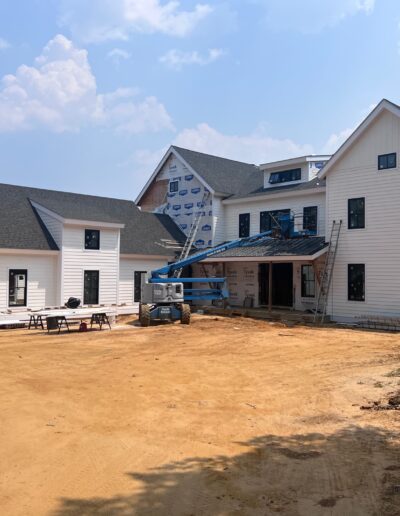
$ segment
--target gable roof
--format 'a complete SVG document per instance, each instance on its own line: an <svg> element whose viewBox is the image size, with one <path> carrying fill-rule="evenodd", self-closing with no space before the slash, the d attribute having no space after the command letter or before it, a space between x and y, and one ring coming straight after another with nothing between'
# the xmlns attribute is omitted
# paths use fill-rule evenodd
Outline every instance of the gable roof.
<svg viewBox="0 0 400 516"><path fill-rule="evenodd" d="M234 195L260 187L263 183L263 172L255 165L228 159L178 147L173 145L172 148L182 157L185 162L203 178L213 191L227 196Z"/></svg>
<svg viewBox="0 0 400 516"><path fill-rule="evenodd" d="M327 174L339 160L361 136L365 131L376 119L382 112L386 110L399 117L400 117L400 106L397 105L386 99L383 99L360 124L334 154L321 171L319 175L320 178L324 178Z"/></svg>
<svg viewBox="0 0 400 516"><path fill-rule="evenodd" d="M166 249L161 245L164 240L185 241L185 236L169 216L143 212L131 201L19 186L0 184L0 248L39 250L47 251L59 249L31 203L37 203L65 219L90 221L94 222L123 224L121 231L120 250L121 254L158 255L165 256L175 254L170 250Z"/></svg>

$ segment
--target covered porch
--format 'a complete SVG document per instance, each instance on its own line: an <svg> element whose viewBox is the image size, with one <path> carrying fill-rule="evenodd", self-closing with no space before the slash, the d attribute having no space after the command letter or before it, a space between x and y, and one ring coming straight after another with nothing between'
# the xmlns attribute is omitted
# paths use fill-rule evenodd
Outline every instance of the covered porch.
<svg viewBox="0 0 400 516"><path fill-rule="evenodd" d="M296 311L303 314L312 312L315 307L317 298L320 278L322 272L327 245L323 237L303 237L284 240L274 239L250 246L224 251L206 260L197 266L196 273L205 276L221 276L226 277L229 296L225 304L224 309L236 309L257 310L264 313Z"/></svg>

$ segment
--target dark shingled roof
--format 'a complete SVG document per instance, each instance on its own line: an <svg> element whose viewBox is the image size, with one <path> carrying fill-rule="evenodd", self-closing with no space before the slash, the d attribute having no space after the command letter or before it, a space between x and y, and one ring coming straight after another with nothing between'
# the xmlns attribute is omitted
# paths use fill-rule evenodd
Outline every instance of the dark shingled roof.
<svg viewBox="0 0 400 516"><path fill-rule="evenodd" d="M250 190L242 191L240 194L231 196L230 199L236 199L258 196L272 195L277 193L286 192L295 192L307 190L312 190L318 188L322 188L326 186L326 183L324 179L315 178L313 180L292 185L288 184L274 187L265 188L262 186L254 190Z"/></svg>
<svg viewBox="0 0 400 516"><path fill-rule="evenodd" d="M225 258L256 257L283 256L287 257L294 256L311 256L317 253L329 245L325 241L325 237L300 237L286 240L268 238L260 239L259 241L250 245L236 248L218 253L212 256L212 258Z"/></svg>
<svg viewBox="0 0 400 516"><path fill-rule="evenodd" d="M122 254L159 255L173 255L174 252L159 245L164 240L176 240L181 242L185 240L185 236L169 216L142 212L137 207L132 201L55 191L10 185L0 183L0 248L43 250L57 250L56 244L32 206L31 200L56 213L65 219L84 220L96 222L117 223L125 224L125 228L121 230L120 250Z"/></svg>
<svg viewBox="0 0 400 516"><path fill-rule="evenodd" d="M227 195L236 195L262 187L264 174L259 168L254 165L202 153L174 146L173 147L182 157L207 183L215 192Z"/></svg>

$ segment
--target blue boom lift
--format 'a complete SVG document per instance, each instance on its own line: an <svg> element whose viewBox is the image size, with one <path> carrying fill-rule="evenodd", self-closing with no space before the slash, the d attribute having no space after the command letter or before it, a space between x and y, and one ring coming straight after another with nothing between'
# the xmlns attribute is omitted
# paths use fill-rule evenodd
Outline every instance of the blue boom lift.
<svg viewBox="0 0 400 516"><path fill-rule="evenodd" d="M190 305L185 301L204 300L224 300L229 296L228 291L224 288L225 278L208 277L196 278L184 278L172 277L174 272L224 251L240 247L245 247L261 241L276 238L282 239L309 235L314 233L309 231L296 232L294 228L294 217L288 213L277 216L278 221L273 229L250 237L242 238L196 253L182 260L167 265L159 269L153 270L148 281L142 285L142 300L139 307L139 318L142 326L149 326L152 320L162 320L173 321L180 320L182 324L190 324ZM184 284L192 283L208 284L207 288L196 289L192 288L184 288Z"/></svg>

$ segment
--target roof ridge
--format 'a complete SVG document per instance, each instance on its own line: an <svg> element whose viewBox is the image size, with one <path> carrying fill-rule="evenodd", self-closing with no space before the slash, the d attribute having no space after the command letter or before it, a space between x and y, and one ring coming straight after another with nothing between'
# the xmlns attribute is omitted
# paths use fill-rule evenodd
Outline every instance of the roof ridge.
<svg viewBox="0 0 400 516"><path fill-rule="evenodd" d="M179 151L179 150L183 150L189 152L199 154L206 156L223 160L238 163L245 165L252 166L258 169L260 167L254 163L250 163L232 159L203 152L195 150L177 146L176 145L172 145L172 149L173 148Z"/></svg>
<svg viewBox="0 0 400 516"><path fill-rule="evenodd" d="M2 186L17 188L23 190L32 190L40 192L46 192L71 195L82 197L87 197L95 199L102 199L123 202L131 203L137 207L133 200L110 197L95 195L73 192L61 190L55 190L47 188L40 188L20 185L16 185L7 183L0 183L0 187L4 187Z"/></svg>

